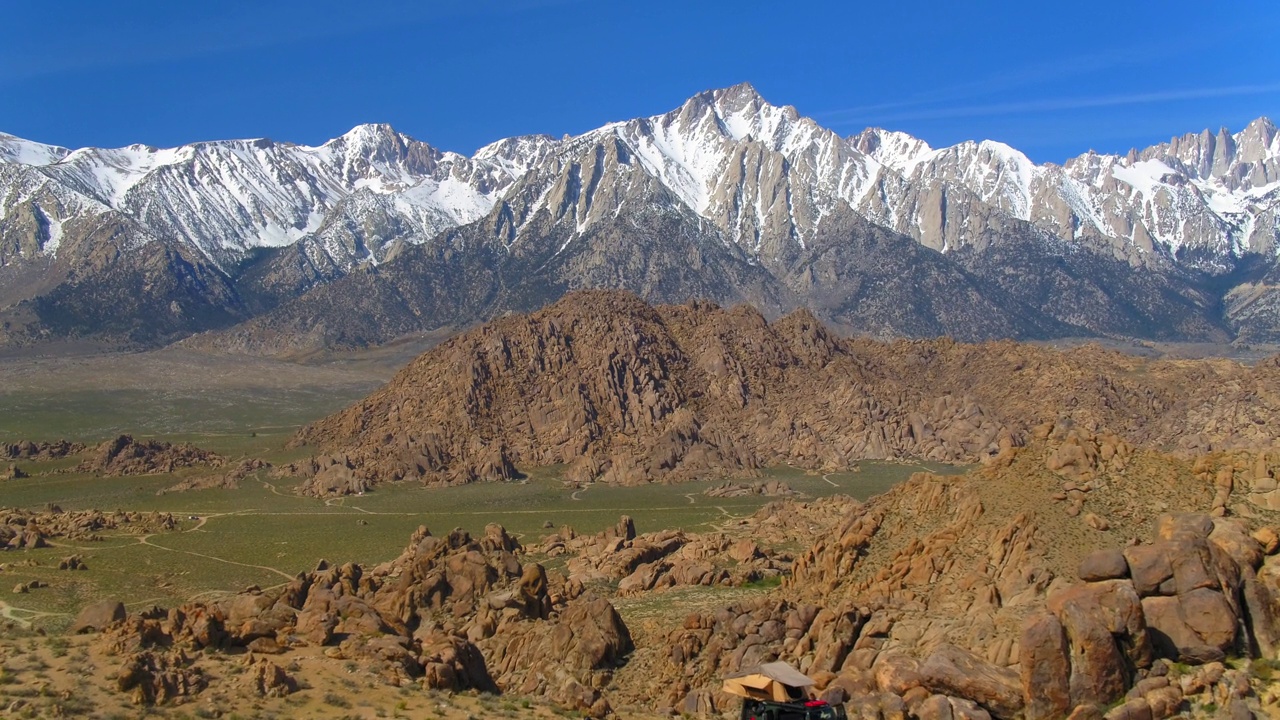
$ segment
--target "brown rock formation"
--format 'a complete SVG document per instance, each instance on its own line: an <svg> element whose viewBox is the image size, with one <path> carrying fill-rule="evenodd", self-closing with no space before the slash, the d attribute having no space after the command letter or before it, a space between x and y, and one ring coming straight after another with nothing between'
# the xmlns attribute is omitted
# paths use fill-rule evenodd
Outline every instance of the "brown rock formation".
<svg viewBox="0 0 1280 720"><path fill-rule="evenodd" d="M81 453L85 450L86 446L80 443L71 443L64 439L52 442L36 442L25 440L14 443L0 443L0 458L7 459L38 460L44 460L60 458Z"/></svg>
<svg viewBox="0 0 1280 720"><path fill-rule="evenodd" d="M1011 450L963 478L922 474L863 505L850 508L841 525L826 533L796 560L791 578L779 593L688 617L681 628L666 635L664 662L649 660L648 668L660 679L682 678L678 696L663 701L663 707L732 707L730 699L716 696L716 679L759 662L786 659L818 680L822 691L849 698L851 711L884 717L885 697L896 697L909 716L1051 718L1113 716L1163 718L1185 708L1184 698L1235 692L1213 677L1196 686L1172 683L1169 662L1202 663L1276 647L1274 616L1280 594L1280 563L1269 560L1247 522L1208 515L1219 495L1215 468L1205 476L1200 459L1185 460L1136 448L1117 449L1108 435L1049 429L1028 447ZM1110 532L1098 533L1053 500L1066 487L1081 492L1080 505L1113 519ZM1064 476L1060 461L1072 446L1084 454L1076 472ZM638 696L660 697L663 685L655 679ZM1150 543L1117 548L1124 538L1151 537ZM1228 500L1238 500L1249 489L1235 487ZM1178 508L1197 508L1199 513L1164 513Z"/></svg>
<svg viewBox="0 0 1280 720"><path fill-rule="evenodd" d="M119 600L106 600L87 606L81 610L69 628L69 632L74 634L79 633L100 631L117 622L122 621L127 617L125 606Z"/></svg>
<svg viewBox="0 0 1280 720"><path fill-rule="evenodd" d="M280 653L301 645L330 646L335 656L372 661L386 681L399 684L421 677L428 687L490 691L519 689L522 694L541 696L571 707L603 714L610 706L599 690L633 647L628 629L609 603L533 563L523 567L516 557L520 543L494 524L478 539L460 530L438 537L420 528L403 554L392 562L367 569L353 563L334 568L325 563L282 588L266 592L254 587L217 603L191 603L177 608L133 614L111 624L101 640L107 648L130 659L128 689L139 687L141 701L161 702L196 686L189 675L173 676L171 670L189 667L184 657L157 654L156 648L216 649L247 648L256 652ZM255 665L250 676L258 694L288 693L294 685L273 663Z"/></svg>
<svg viewBox="0 0 1280 720"><path fill-rule="evenodd" d="M1005 342L966 346L948 340L883 342L838 339L804 310L770 324L750 307L724 309L703 302L654 308L623 292L593 291L572 294L535 314L505 317L448 341L418 358L388 385L348 410L304 428L296 441L312 445L322 454L302 468L316 494L357 492L382 479L418 478L443 483L511 479L524 467L566 463L570 479L627 483L754 474L757 468L785 462L808 468L846 468L863 458L916 457L947 461L975 461L1021 444L1041 432L1067 438L1047 460L1050 469L1078 485L1124 466L1135 444L1198 452L1224 447L1266 447L1274 438L1264 428L1280 421L1280 361L1249 367L1223 361L1171 362L1144 360L1087 347L1065 352ZM1093 436L1098 428L1109 428L1116 435ZM1086 433L1071 441L1073 427Z"/></svg>
<svg viewBox="0 0 1280 720"><path fill-rule="evenodd" d="M167 442L154 440L136 440L130 435L121 435L94 448L90 456L75 469L80 472L112 476L125 475L138 475L171 472L180 468L197 466L220 467L227 461L221 456L184 443L176 445Z"/></svg>
<svg viewBox="0 0 1280 720"><path fill-rule="evenodd" d="M241 481L255 472L272 467L270 463L254 458L250 458L240 461L237 465L224 475L205 476L187 479L167 488L163 488L157 491L157 495L175 492L209 489L237 489Z"/></svg>
<svg viewBox="0 0 1280 720"><path fill-rule="evenodd" d="M0 508L0 548L21 549L26 548L33 549L47 546L46 538L64 538L78 541L99 540L101 531L123 529L135 532L161 532L174 529L177 525L172 515L167 513L119 511L108 513L96 510L68 511L53 506L45 510L37 511L9 508Z"/></svg>
<svg viewBox="0 0 1280 720"><path fill-rule="evenodd" d="M119 691L130 693L134 703L140 705L164 704L177 698L196 694L208 684L203 672L180 650L172 651L148 650L129 655L122 663L116 674L116 686Z"/></svg>
<svg viewBox="0 0 1280 720"><path fill-rule="evenodd" d="M764 549L750 539L734 537L724 532L692 534L675 529L637 535L631 518L624 515L617 526L595 535L579 535L568 527L544 538L541 544L530 549L554 557L565 557L566 568L571 582L616 581L619 595L633 595L680 586L740 585L768 577L778 577L791 567L792 554ZM763 521L772 514L767 508L755 517Z"/></svg>

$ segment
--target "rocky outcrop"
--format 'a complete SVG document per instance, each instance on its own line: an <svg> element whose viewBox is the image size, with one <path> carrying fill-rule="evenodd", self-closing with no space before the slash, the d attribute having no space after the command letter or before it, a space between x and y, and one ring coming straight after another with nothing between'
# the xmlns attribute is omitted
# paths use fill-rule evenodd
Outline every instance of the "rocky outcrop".
<svg viewBox="0 0 1280 720"><path fill-rule="evenodd" d="M599 581L616 582L619 595L634 595L681 586L741 585L767 578L779 578L790 566L793 559L790 554L763 548L750 538L733 536L724 532L692 534L679 530L668 530L638 535L630 517L624 515L616 526L594 535L578 535L570 526L548 536L530 550L554 558L563 558L570 581L586 584Z"/></svg>
<svg viewBox="0 0 1280 720"><path fill-rule="evenodd" d="M260 658L251 663L248 671L243 681L254 695L261 697L281 698L293 693L298 689L298 682L282 668L266 658Z"/></svg>
<svg viewBox="0 0 1280 720"><path fill-rule="evenodd" d="M44 460L60 458L82 453L87 447L80 443L73 443L64 439L52 442L36 442L25 440L14 443L0 443L0 458L7 459L36 460Z"/></svg>
<svg viewBox="0 0 1280 720"><path fill-rule="evenodd" d="M221 456L185 443L175 445L169 442L154 440L136 440L130 435L121 435L94 448L88 457L75 470L79 472L110 476L168 473L181 468L201 466L206 467L221 467L227 461Z"/></svg>
<svg viewBox="0 0 1280 720"><path fill-rule="evenodd" d="M241 481L255 472L271 468L272 464L255 458L249 458L241 461L227 473L220 475L205 476L189 478L169 487L158 490L156 494L161 495L174 492L209 489L237 489Z"/></svg>
<svg viewBox="0 0 1280 720"><path fill-rule="evenodd" d="M128 693L135 705L163 704L197 694L207 686L207 680L204 674L182 650L147 650L131 654L125 658L116 672L115 686L118 691Z"/></svg>
<svg viewBox="0 0 1280 720"><path fill-rule="evenodd" d="M64 511L54 505L44 510L36 511L11 508L0 508L0 548L27 549L46 547L48 538L63 538L76 541L94 541L102 539L101 532L121 529L126 532L147 533L163 532L175 529L178 525L170 513L118 511L107 513L98 510Z"/></svg>
<svg viewBox="0 0 1280 720"><path fill-rule="evenodd" d="M1270 526L1246 519L1213 516L1219 497L1218 467L1254 468L1249 452L1182 459L1129 446L1104 433L1046 428L1035 432L1030 446L1005 451L965 477L942 477L921 473L877 498L848 510L842 521L798 556L781 592L714 611L694 613L665 638L664 660L647 666L657 679L636 694L664 698L662 707L722 711L735 705L717 694L717 679L761 662L784 659L816 679L823 697L848 699L849 714L916 717L1161 718L1209 703L1259 709L1247 672L1223 676L1221 660L1267 656L1276 649L1275 613L1280 603L1280 562ZM1110 530L1098 531L1054 499L1066 487L1079 491L1081 508L1112 518ZM1236 486L1226 505L1239 503L1249 490ZM1200 512L1165 512L1190 506Z"/></svg>
<svg viewBox="0 0 1280 720"><path fill-rule="evenodd" d="M177 647L190 650L247 649L258 654L281 654L301 646L325 646L328 656L366 662L387 681L399 685L419 678L428 687L452 690L517 691L600 715L610 709L600 690L633 648L628 629L608 601L583 591L582 586L535 564L522 565L517 558L521 545L499 526L490 525L482 538L458 530L436 537L421 527L398 559L369 569L352 563L333 568L326 563L274 591L252 588L217 603L197 603L134 614L110 624L100 642L109 650L132 659L142 688L166 688L152 693L155 703L173 695L168 681L147 680L177 660L159 669L155 648ZM259 694L285 693L293 686L273 663L253 667L252 679Z"/></svg>
<svg viewBox="0 0 1280 720"><path fill-rule="evenodd" d="M382 389L351 408L302 429L295 442L313 446L318 454L299 468L310 494L356 493L384 480L421 479L432 484L513 479L524 468L564 463L571 482L635 483L754 475L762 468L785 463L814 470L852 468L860 458L912 458L970 462L993 457L1037 437L1063 441L1046 462L1081 494L1101 469L1119 472L1137 445L1202 452L1219 448L1265 448L1274 440L1264 428L1280 420L1280 364L1262 363L1253 368L1227 363L1179 363L1141 360L1089 347L1067 353L1004 342L972 347L947 340L887 343L838 339L804 310L770 323L750 307L724 309L703 302L654 308L623 292L580 292L532 315L505 317L448 341L418 358ZM1062 408L1071 408L1070 420L1059 417Z"/></svg>
<svg viewBox="0 0 1280 720"><path fill-rule="evenodd" d="M771 497L794 497L800 495L785 482L772 480L764 482L747 483L727 481L719 485L704 490L703 494L708 497L723 498L732 498L759 495Z"/></svg>

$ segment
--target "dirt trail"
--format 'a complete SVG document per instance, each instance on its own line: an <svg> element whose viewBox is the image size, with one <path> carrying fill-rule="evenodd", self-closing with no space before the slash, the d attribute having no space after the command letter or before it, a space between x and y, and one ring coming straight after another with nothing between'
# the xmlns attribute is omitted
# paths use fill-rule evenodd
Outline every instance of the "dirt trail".
<svg viewBox="0 0 1280 720"><path fill-rule="evenodd" d="M263 570L271 572L283 577L287 580L292 581L294 576L276 568L265 566L242 563L197 552L176 549L167 547L150 542L151 535L140 537L138 543L151 547L172 552L179 553L211 560L227 564Z"/></svg>
<svg viewBox="0 0 1280 720"><path fill-rule="evenodd" d="M0 616L17 624L25 628L31 627L33 620L44 617L67 616L67 613L55 613L15 607L10 605L2 600L0 600ZM21 612L22 616L17 615Z"/></svg>

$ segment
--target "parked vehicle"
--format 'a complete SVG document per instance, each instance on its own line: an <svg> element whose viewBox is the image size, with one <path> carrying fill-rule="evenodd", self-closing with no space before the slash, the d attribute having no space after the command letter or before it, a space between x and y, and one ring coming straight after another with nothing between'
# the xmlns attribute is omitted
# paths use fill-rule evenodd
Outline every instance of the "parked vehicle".
<svg viewBox="0 0 1280 720"><path fill-rule="evenodd" d="M739 720L846 720L846 714L842 705L832 705L824 701L813 699L810 689L815 685L814 681L786 662L775 661L763 664L725 679L722 692L744 698Z"/></svg>
<svg viewBox="0 0 1280 720"><path fill-rule="evenodd" d="M846 720L846 714L842 705L832 705L823 701L815 700L800 702L781 702L749 699L744 699L739 720Z"/></svg>

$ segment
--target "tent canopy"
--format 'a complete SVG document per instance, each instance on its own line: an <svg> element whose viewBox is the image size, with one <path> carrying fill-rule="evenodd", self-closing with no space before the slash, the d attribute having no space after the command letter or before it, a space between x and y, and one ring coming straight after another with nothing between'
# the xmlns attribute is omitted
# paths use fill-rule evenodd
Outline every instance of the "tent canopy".
<svg viewBox="0 0 1280 720"><path fill-rule="evenodd" d="M749 671L726 678L722 687L722 692L746 698L782 702L804 699L805 689L814 685L815 681L803 674L786 662L777 661L763 664Z"/></svg>

